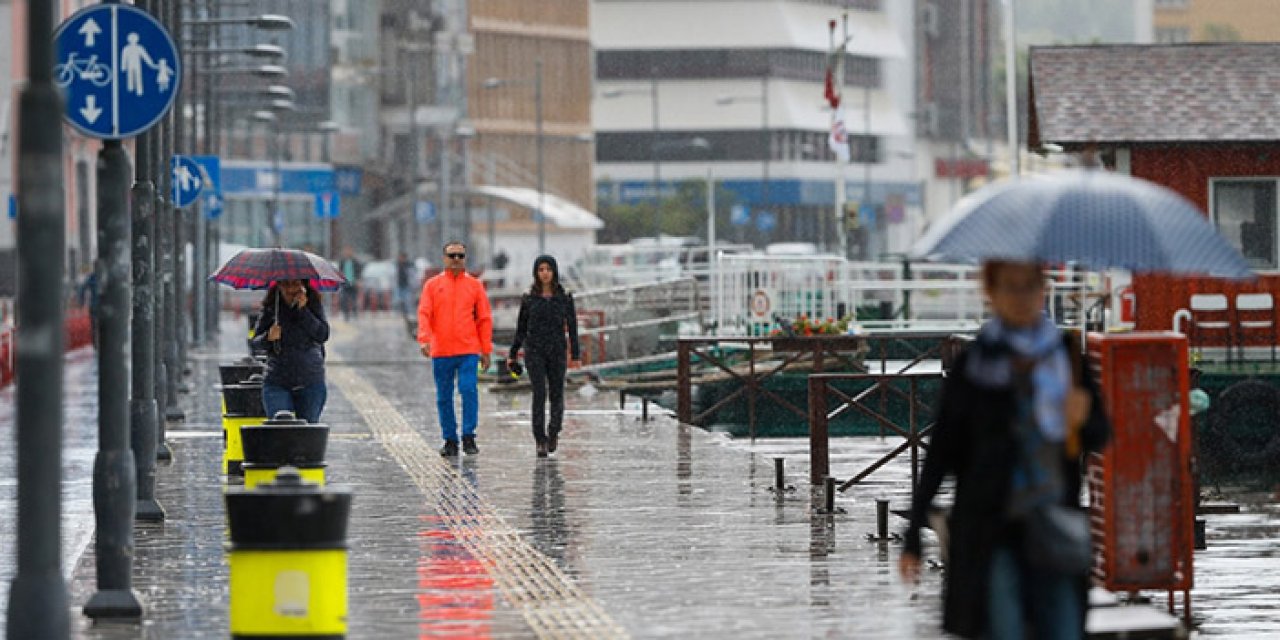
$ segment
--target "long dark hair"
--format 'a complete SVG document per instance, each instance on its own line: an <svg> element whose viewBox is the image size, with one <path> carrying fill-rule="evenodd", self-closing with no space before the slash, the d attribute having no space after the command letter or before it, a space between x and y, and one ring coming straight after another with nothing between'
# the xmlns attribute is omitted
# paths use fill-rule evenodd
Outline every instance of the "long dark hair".
<svg viewBox="0 0 1280 640"><path fill-rule="evenodd" d="M269 311L274 314L276 307L276 303L281 295L278 282L273 282L267 290L261 304L264 311ZM320 293L312 286L310 280L301 280L307 297L307 308L312 309L314 311L322 309L323 306Z"/></svg>
<svg viewBox="0 0 1280 640"><path fill-rule="evenodd" d="M553 276L552 285L553 295L564 296L568 294L561 284L558 277L558 270L553 268ZM529 295L536 296L541 296L543 293L542 285L537 276L535 271L532 284L529 291Z"/></svg>

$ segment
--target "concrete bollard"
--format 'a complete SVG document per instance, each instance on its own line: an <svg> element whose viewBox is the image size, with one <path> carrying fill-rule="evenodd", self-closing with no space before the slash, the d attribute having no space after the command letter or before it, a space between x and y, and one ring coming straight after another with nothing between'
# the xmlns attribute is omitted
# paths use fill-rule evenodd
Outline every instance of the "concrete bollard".
<svg viewBox="0 0 1280 640"><path fill-rule="evenodd" d="M292 412L280 411L272 418L257 426L247 426L240 429L243 449L244 488L251 488L274 481L280 468L288 466L297 469L302 480L324 486L326 482L324 463L329 427L322 424L310 424L296 417Z"/></svg>
<svg viewBox="0 0 1280 640"><path fill-rule="evenodd" d="M240 384L223 386L222 391L225 408L222 419L224 447L222 469L223 474L233 476L243 475L242 464L244 458L241 431L243 427L261 425L267 418L262 403L262 381L255 376Z"/></svg>
<svg viewBox="0 0 1280 640"><path fill-rule="evenodd" d="M275 481L252 488L232 487L224 493L231 538L229 550L230 598L230 628L232 639L241 640L270 638L327 639L345 638L348 605L346 532L352 496L350 490L319 487L303 481L295 468L282 467Z"/></svg>

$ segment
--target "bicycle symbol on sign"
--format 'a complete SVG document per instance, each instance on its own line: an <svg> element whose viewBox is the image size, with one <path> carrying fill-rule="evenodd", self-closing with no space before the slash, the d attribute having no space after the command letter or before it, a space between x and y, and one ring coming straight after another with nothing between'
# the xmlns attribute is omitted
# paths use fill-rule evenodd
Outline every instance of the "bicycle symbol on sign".
<svg viewBox="0 0 1280 640"><path fill-rule="evenodd" d="M77 77L82 80L87 80L97 87L104 87L111 83L112 78L111 70L107 65L97 62L97 55L92 55L85 59L77 59L77 52L71 52L66 61L55 66L54 71L56 82L59 87L65 87L71 84Z"/></svg>

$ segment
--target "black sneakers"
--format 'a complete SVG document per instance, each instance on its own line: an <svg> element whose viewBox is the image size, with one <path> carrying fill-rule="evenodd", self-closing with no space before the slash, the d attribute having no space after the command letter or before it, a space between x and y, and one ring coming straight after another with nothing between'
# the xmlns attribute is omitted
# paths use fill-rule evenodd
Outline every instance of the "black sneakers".
<svg viewBox="0 0 1280 640"><path fill-rule="evenodd" d="M462 443L463 451L468 455L474 455L478 454L478 448L476 444L474 436L463 436Z"/></svg>
<svg viewBox="0 0 1280 640"><path fill-rule="evenodd" d="M459 449L458 442L453 440L446 440L443 446L440 450L440 455L446 457L455 457L459 455Z"/></svg>
<svg viewBox="0 0 1280 640"><path fill-rule="evenodd" d="M555 453L557 449L558 443L558 433L553 433L548 436L546 444L546 451L549 453Z"/></svg>
<svg viewBox="0 0 1280 640"><path fill-rule="evenodd" d="M548 453L548 448L546 444L542 442L536 442L536 456L539 458L543 458L547 457Z"/></svg>

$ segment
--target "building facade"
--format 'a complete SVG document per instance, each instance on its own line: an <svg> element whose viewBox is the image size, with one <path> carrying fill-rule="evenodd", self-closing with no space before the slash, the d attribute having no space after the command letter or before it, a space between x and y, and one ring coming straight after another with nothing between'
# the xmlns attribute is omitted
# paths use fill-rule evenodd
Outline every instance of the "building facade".
<svg viewBox="0 0 1280 640"><path fill-rule="evenodd" d="M597 142L597 194L602 203L639 203L672 196L679 182L711 178L733 200L734 212L718 232L718 239L755 242L804 241L835 251L841 234L850 231L852 256L890 251L894 228L907 222L908 209L919 211L921 193L916 182L911 117L915 101L911 55L915 12L910 3L863 0L848 3L816 0L673 1L595 0L592 24L597 82L593 102ZM852 161L840 168L827 142L833 115L823 96L830 50L845 35L844 16L849 38L843 63L843 103ZM838 171L843 172L850 215L838 215L835 198Z"/></svg>
<svg viewBox="0 0 1280 640"><path fill-rule="evenodd" d="M1169 44L1195 42L1272 42L1280 39L1280 14L1277 10L1277 4L1270 0L1154 0L1154 29L1156 42Z"/></svg>

